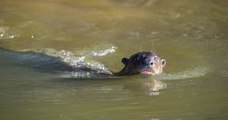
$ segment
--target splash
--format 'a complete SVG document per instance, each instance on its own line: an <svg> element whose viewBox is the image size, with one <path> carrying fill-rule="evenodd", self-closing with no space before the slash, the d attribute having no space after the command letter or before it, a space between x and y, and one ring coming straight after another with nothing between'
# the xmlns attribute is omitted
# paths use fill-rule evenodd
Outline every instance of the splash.
<svg viewBox="0 0 228 120"><path fill-rule="evenodd" d="M104 76L107 77L107 75L112 75L111 71L103 64L99 62L94 60L93 57L100 57L105 56L108 54L113 53L116 51L117 47L116 46L112 46L107 48L106 48L95 51L91 50L93 51L80 52L80 54L76 54L70 51L64 50L57 51L57 50L50 48L40 50L36 50L36 52L42 53L46 55L55 57L59 58L64 62L73 67L76 71L72 72L64 72L64 75L63 73L62 77L67 78L79 78L104 77Z"/></svg>
<svg viewBox="0 0 228 120"><path fill-rule="evenodd" d="M92 51L91 54L93 56L104 56L110 53L112 53L116 51L117 47L115 46L113 46L110 48L98 51Z"/></svg>
<svg viewBox="0 0 228 120"><path fill-rule="evenodd" d="M16 38L14 37L19 35L13 34L9 31L14 31L10 29L12 28L5 26L4 27L0 27L0 40L3 39L1 40L6 39L11 39Z"/></svg>

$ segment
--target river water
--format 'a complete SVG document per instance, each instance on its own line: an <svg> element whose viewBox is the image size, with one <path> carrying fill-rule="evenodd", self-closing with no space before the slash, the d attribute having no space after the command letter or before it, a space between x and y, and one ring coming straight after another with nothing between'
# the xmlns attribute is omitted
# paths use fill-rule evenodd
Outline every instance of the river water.
<svg viewBox="0 0 228 120"><path fill-rule="evenodd" d="M228 119L228 88L227 84L228 76L228 2L224 0L103 0L91 0L1 0L0 9L0 103L0 120L7 120L118 120L177 120L215 119L224 120ZM118 72L123 66L121 59L140 51L153 51L162 58L166 59L167 63L162 74L156 76L138 75L118 77L110 75L110 71ZM76 71L65 70L66 66L72 66Z"/></svg>

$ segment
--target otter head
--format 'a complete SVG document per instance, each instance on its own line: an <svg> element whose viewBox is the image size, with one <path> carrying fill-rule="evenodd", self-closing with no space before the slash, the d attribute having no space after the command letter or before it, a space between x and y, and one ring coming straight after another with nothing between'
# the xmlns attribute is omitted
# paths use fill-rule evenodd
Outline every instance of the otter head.
<svg viewBox="0 0 228 120"><path fill-rule="evenodd" d="M123 58L122 61L125 66L120 72L116 73L116 75L123 75L140 74L147 74L154 75L162 73L163 69L163 68L166 64L166 61L164 59L160 59L155 53L151 52L140 52L133 55L129 58Z"/></svg>

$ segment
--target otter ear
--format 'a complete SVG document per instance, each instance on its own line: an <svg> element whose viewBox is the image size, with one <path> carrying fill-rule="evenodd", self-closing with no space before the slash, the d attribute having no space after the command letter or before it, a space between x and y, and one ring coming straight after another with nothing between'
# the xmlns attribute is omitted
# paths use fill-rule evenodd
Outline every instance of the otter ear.
<svg viewBox="0 0 228 120"><path fill-rule="evenodd" d="M163 59L161 61L163 68L166 64L166 60L164 59Z"/></svg>
<svg viewBox="0 0 228 120"><path fill-rule="evenodd" d="M126 65L128 64L129 60L128 58L123 58L122 61L123 64Z"/></svg>

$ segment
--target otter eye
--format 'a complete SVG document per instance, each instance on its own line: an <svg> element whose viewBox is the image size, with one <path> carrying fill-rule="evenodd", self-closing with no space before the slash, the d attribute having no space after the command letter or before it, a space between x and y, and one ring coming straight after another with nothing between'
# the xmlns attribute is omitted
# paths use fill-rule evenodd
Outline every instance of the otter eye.
<svg viewBox="0 0 228 120"><path fill-rule="evenodd" d="M153 65L153 62L149 63L152 65Z"/></svg>

